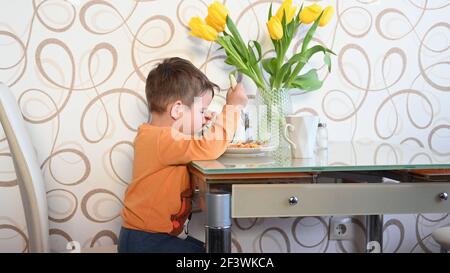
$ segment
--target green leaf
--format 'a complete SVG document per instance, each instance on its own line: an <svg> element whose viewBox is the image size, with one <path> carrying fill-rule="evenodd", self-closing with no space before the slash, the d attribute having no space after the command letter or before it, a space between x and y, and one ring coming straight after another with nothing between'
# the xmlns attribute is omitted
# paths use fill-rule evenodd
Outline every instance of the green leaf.
<svg viewBox="0 0 450 273"><path fill-rule="evenodd" d="M292 66L290 64L287 69L286 74L285 72L282 80L280 84L283 83L288 79L291 74L291 70Z"/></svg>
<svg viewBox="0 0 450 273"><path fill-rule="evenodd" d="M324 62L328 67L328 71L331 72L331 60L330 55L327 51L324 56Z"/></svg>
<svg viewBox="0 0 450 273"><path fill-rule="evenodd" d="M248 56L249 58L247 49L246 47L243 55L242 53L243 51L237 43L235 39L231 36L223 36L225 37L221 37L226 41L228 50L233 51L233 54L239 56L239 57L242 61L243 62L248 62Z"/></svg>
<svg viewBox="0 0 450 273"><path fill-rule="evenodd" d="M299 17L304 5L304 3L302 3L302 4L296 16L295 15L296 20L300 23L300 21Z"/></svg>
<svg viewBox="0 0 450 273"><path fill-rule="evenodd" d="M297 62L297 64L291 76L287 80L285 85L288 86L290 85L296 75L302 70L304 66L310 59L314 54L318 52L322 52L325 54L329 53L334 54L334 52L333 52L327 48L320 45L316 45L306 50L292 56L290 60L287 62L293 65ZM331 59L330 62L331 64Z"/></svg>
<svg viewBox="0 0 450 273"><path fill-rule="evenodd" d="M238 42L231 36L229 36L230 38L230 42L233 47L238 55L239 55L244 62L247 62L249 59L250 58L249 53L246 47L245 46L245 50L242 50Z"/></svg>
<svg viewBox="0 0 450 273"><path fill-rule="evenodd" d="M249 60L248 60L251 66L252 65L253 65L257 63L257 59L254 52L252 47L251 46L250 42L249 40L248 47L248 52Z"/></svg>
<svg viewBox="0 0 450 273"><path fill-rule="evenodd" d="M253 41L253 45L254 45L257 51L258 55L257 62L259 62L262 58L262 48L259 42L257 41Z"/></svg>
<svg viewBox="0 0 450 273"><path fill-rule="evenodd" d="M312 47L303 52L298 53L292 56L288 61L289 63L293 64L297 62L301 62L304 64L306 64L313 55L319 52L323 52L325 55L327 52L333 54L335 53L331 51L331 50L323 46L319 45L316 45Z"/></svg>
<svg viewBox="0 0 450 273"><path fill-rule="evenodd" d="M271 75L272 76L274 75L276 68L276 58L267 58L262 60L262 65L265 71Z"/></svg>
<svg viewBox="0 0 450 273"><path fill-rule="evenodd" d="M272 88L275 79L272 75L269 80L269 83Z"/></svg>
<svg viewBox="0 0 450 273"><path fill-rule="evenodd" d="M294 19L288 24L287 29L287 35L289 42L290 42L294 35L294 31L296 22Z"/></svg>
<svg viewBox="0 0 450 273"><path fill-rule="evenodd" d="M261 60L262 56L262 52L261 45L256 41L251 40L251 41L248 42L248 47L251 66L252 65L256 64ZM256 48L256 53L255 51Z"/></svg>
<svg viewBox="0 0 450 273"><path fill-rule="evenodd" d="M275 77L273 84L273 87L277 88L280 87L281 84L283 80L288 73L288 75L290 74L291 66L289 63L285 63L276 74Z"/></svg>
<svg viewBox="0 0 450 273"><path fill-rule="evenodd" d="M304 52L307 48L309 44L312 39L317 28L321 18L323 14L323 10L322 12L318 18L316 20L313 25L309 30L307 33L303 42L302 49L301 51Z"/></svg>
<svg viewBox="0 0 450 273"><path fill-rule="evenodd" d="M283 44L287 44L284 42L287 41L288 37L287 22L286 14L284 10L283 13L283 15L281 23L282 24L283 32L283 36L282 38Z"/></svg>
<svg viewBox="0 0 450 273"><path fill-rule="evenodd" d="M251 78L256 84L260 88L264 88L265 83L261 80L259 66L255 66L255 64L251 64L243 60L244 57L238 51L233 44L235 42L232 36L222 36L217 39L217 42L224 47L227 55L226 63L234 66L237 70ZM248 55L250 53L247 48L245 48ZM256 59L253 50L251 54Z"/></svg>
<svg viewBox="0 0 450 273"><path fill-rule="evenodd" d="M217 41L220 45L224 47L226 53L230 60L229 61L234 63L232 65L236 66L238 68L242 67L246 67L245 63L242 59L241 56L236 50L232 44L231 40L231 36L225 36L217 38Z"/></svg>
<svg viewBox="0 0 450 273"><path fill-rule="evenodd" d="M231 41L231 37L229 36L223 36L225 37L221 37L217 40L221 46L223 46L225 50L227 53L230 52L234 54L234 55L238 55L236 50Z"/></svg>
<svg viewBox="0 0 450 273"><path fill-rule="evenodd" d="M295 77L288 87L298 88L303 90L306 91L313 91L319 89L322 85L322 81L319 80L316 69L311 69L310 71L305 74L298 76Z"/></svg>
<svg viewBox="0 0 450 273"><path fill-rule="evenodd" d="M233 41L238 48L239 49L238 52L242 52L242 53L248 60L248 53L246 45L245 45L241 36L237 28L234 23L228 15L226 20L227 26L230 31L233 38Z"/></svg>
<svg viewBox="0 0 450 273"><path fill-rule="evenodd" d="M268 22L271 18L272 16L272 7L273 3L271 3L270 6L268 16Z"/></svg>
<svg viewBox="0 0 450 273"><path fill-rule="evenodd" d="M235 63L232 58L233 57L227 57L224 62L229 65L234 66L235 64Z"/></svg>

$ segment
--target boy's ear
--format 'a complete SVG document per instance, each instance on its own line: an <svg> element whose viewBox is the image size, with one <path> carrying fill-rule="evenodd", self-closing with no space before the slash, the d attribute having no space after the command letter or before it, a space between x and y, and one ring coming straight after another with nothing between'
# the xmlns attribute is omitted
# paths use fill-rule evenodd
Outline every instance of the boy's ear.
<svg viewBox="0 0 450 273"><path fill-rule="evenodd" d="M182 117L183 113L183 106L184 108L182 101L178 100L171 105L169 111L170 109L170 116L175 120L177 120Z"/></svg>

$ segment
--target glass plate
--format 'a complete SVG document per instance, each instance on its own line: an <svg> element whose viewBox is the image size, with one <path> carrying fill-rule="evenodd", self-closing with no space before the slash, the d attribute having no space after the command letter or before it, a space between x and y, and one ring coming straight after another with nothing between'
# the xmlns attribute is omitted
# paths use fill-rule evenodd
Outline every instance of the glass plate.
<svg viewBox="0 0 450 273"><path fill-rule="evenodd" d="M274 146L262 146L264 147L252 148L238 148L230 147L226 149L225 154L228 155L256 155L263 154L266 152L270 152L274 150L275 150L276 147Z"/></svg>

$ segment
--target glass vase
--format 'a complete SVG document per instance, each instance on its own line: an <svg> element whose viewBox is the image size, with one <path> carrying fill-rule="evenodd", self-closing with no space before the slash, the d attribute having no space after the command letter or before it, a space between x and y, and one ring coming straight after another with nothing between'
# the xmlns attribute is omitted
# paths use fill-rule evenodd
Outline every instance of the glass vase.
<svg viewBox="0 0 450 273"><path fill-rule="evenodd" d="M285 126L285 116L292 113L292 105L288 89L281 89L264 90L258 89L256 96L256 102L258 118L257 129L257 140L260 141L265 142L269 145L277 147L278 151L289 149L288 144L283 135Z"/></svg>

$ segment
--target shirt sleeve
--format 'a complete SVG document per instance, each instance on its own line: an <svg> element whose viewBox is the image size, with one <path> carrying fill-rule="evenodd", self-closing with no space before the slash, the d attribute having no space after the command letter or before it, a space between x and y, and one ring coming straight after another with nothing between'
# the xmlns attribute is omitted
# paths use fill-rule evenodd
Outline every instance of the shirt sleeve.
<svg viewBox="0 0 450 273"><path fill-rule="evenodd" d="M194 160L211 160L216 159L222 155L233 138L237 127L240 111L236 106L225 105L221 114L217 116L216 121L212 127L201 136L189 136L184 134L173 128L168 128L162 131L158 140L158 155L162 164L167 165L174 165L187 164Z"/></svg>

